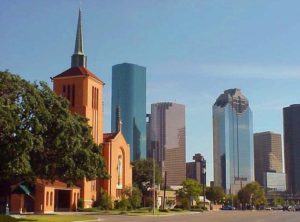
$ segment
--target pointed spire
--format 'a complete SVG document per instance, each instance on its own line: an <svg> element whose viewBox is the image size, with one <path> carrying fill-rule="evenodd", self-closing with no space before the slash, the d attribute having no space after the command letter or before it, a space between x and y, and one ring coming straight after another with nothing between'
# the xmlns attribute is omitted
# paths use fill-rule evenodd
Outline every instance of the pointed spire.
<svg viewBox="0 0 300 222"><path fill-rule="evenodd" d="M75 45L74 54L72 55L72 59L71 66L74 67L82 66L85 67L87 66L87 58L84 54L83 43L82 24L81 15L81 9L79 9L78 22L77 27L77 31Z"/></svg>

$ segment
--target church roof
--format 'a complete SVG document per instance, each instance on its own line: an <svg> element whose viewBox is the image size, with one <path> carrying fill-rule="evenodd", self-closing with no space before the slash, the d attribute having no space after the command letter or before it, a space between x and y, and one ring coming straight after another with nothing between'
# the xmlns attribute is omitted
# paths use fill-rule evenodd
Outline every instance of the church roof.
<svg viewBox="0 0 300 222"><path fill-rule="evenodd" d="M82 76L91 77L103 83L104 84L102 80L101 80L94 74L86 68L82 66L78 66L80 67L73 67L59 74L52 78L54 79L56 78L67 77Z"/></svg>
<svg viewBox="0 0 300 222"><path fill-rule="evenodd" d="M103 134L103 138L104 142L107 142L115 138L118 133L116 132L114 133L105 133Z"/></svg>

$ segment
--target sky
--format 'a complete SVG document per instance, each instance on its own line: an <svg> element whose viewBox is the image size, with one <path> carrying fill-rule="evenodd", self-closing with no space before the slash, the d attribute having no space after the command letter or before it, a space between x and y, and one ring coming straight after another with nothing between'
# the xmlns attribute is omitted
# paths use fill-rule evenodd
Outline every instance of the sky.
<svg viewBox="0 0 300 222"><path fill-rule="evenodd" d="M300 102L300 1L296 0L123 0L76 0L25 0L1 0L0 9L0 70L7 70L31 81L46 81L52 86L50 78L69 68L74 47L79 5L82 9L85 54L88 58L88 68L105 82L104 97L104 117L105 131L110 132L111 67L116 64L127 62L147 67L147 110L150 111L150 104L158 102L174 102L186 105L186 149L187 161L191 161L194 153L202 153L207 160L207 181L213 180L212 106L219 95L228 88L239 88L248 99L253 113L253 132L271 131L283 134L282 108Z"/></svg>

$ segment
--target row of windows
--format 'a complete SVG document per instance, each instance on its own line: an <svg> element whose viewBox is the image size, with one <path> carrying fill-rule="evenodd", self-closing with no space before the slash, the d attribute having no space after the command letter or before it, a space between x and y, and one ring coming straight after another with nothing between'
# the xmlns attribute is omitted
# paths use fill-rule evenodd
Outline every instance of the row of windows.
<svg viewBox="0 0 300 222"><path fill-rule="evenodd" d="M68 99L72 107L73 106L75 105L75 85L73 84L71 85L63 85L63 93L62 95Z"/></svg>
<svg viewBox="0 0 300 222"><path fill-rule="evenodd" d="M47 191L46 196L46 206L48 206L49 204L49 193L50 193L50 206L52 206L53 202L53 192L50 192Z"/></svg>
<svg viewBox="0 0 300 222"><path fill-rule="evenodd" d="M99 93L99 89L95 87L92 87L92 108L96 110L98 110Z"/></svg>

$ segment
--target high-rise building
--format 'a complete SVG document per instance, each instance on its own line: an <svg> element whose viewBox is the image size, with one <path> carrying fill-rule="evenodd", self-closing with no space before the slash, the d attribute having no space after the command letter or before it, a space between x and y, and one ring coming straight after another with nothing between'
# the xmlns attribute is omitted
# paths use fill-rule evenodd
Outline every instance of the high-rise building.
<svg viewBox="0 0 300 222"><path fill-rule="evenodd" d="M154 154L155 158L161 169L163 176L167 171L167 186L174 186L181 185L182 181L186 179L186 166L185 127L185 107L184 105L168 102L162 102L162 103L151 104L150 131L150 139L151 137L150 147L148 147L148 153L152 154L154 148Z"/></svg>
<svg viewBox="0 0 300 222"><path fill-rule="evenodd" d="M143 159L146 158L146 85L146 68L134 64L125 63L121 64L115 65L112 68L112 92L111 115L111 126L112 132L115 132L117 128L117 113L120 112L123 123L123 133L127 142L130 146L131 154L131 160Z"/></svg>
<svg viewBox="0 0 300 222"><path fill-rule="evenodd" d="M254 181L254 161L253 140L252 117L252 112L249 106L249 103L246 97L241 93L240 89L227 89L223 94L220 95L213 106L213 143L214 165L214 182L216 186L222 186L227 193L236 193L247 183Z"/></svg>
<svg viewBox="0 0 300 222"><path fill-rule="evenodd" d="M290 106L283 109L284 134L284 145L285 167L285 171L287 175L287 191L291 194L296 195L300 195L300 176L299 178L300 172L300 104L295 104Z"/></svg>
<svg viewBox="0 0 300 222"><path fill-rule="evenodd" d="M193 157L194 162L187 162L186 165L186 178L197 180L199 183L200 184L206 184L206 177L205 179L206 173L206 161L203 156L199 153L196 153Z"/></svg>
<svg viewBox="0 0 300 222"><path fill-rule="evenodd" d="M254 152L255 174L255 180L261 184L261 185L265 185L266 173L268 172L279 173L283 173L282 162L282 144L281 135L279 134L268 131L269 132L262 132L254 134Z"/></svg>

